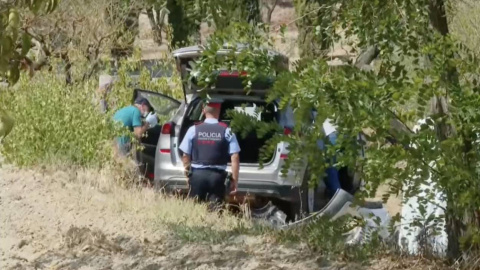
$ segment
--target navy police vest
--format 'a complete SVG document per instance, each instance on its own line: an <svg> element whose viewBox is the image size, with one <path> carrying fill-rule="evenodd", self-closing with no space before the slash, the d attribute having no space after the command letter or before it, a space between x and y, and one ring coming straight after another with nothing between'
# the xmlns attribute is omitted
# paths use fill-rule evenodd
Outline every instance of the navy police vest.
<svg viewBox="0 0 480 270"><path fill-rule="evenodd" d="M192 141L192 164L203 165L227 165L230 159L229 150L229 143L225 137L225 133L228 125L219 122L218 124L213 124L201 123L195 126L195 135Z"/></svg>

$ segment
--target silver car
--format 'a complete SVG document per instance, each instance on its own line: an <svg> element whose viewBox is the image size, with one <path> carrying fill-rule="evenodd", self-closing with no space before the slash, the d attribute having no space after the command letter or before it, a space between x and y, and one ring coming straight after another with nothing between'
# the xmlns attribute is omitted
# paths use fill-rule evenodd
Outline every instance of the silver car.
<svg viewBox="0 0 480 270"><path fill-rule="evenodd" d="M308 168L307 164L301 167L292 168L285 173L283 167L289 154L287 142L278 143L275 150L263 160L263 168L260 167L260 150L274 134L272 133L260 139L253 131L243 136L237 133L237 138L241 147L240 158L240 168L237 201L248 201L255 207L261 207L270 201L287 214L290 221L300 217L302 213L316 212L328 203L329 199L325 194L325 184L320 180L316 188L310 190L307 185ZM134 98L140 95L148 99L159 116L164 119L163 125L148 131L148 137L142 141L145 148L140 158L146 165L146 175L154 179L155 186L170 192L187 192L187 180L185 176L179 146L189 127L205 119L202 113L201 100L196 93L197 88L194 82L190 81L184 84L184 100L179 101L157 93L139 89L135 90ZM225 112L230 109L241 111L254 117L261 121L275 122L282 126L284 134L288 134L293 126L293 113L290 107L281 111L277 102L267 103L265 99L265 93L271 87L271 83L260 82L252 84L252 91L247 95L238 74L220 70L215 88L208 90L210 97L223 99L220 120L228 124L230 120ZM172 53L176 60L178 70L184 80L189 74L189 62L200 56L202 50L198 45L179 49ZM340 171L342 189L354 194L360 184L360 180L355 173L343 167ZM281 67L288 68L288 58L274 51L269 51L273 56L278 58ZM226 48L217 52L224 55L230 51ZM259 113L252 113L259 107L264 109Z"/></svg>

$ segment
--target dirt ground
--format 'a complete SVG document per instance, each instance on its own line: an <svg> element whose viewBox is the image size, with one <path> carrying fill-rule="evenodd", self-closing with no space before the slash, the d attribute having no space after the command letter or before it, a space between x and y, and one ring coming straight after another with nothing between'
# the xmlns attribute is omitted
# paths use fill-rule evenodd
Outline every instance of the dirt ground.
<svg viewBox="0 0 480 270"><path fill-rule="evenodd" d="M143 270L166 269L422 269L430 269L421 264L397 262L387 259L377 261L368 266L338 264L330 262L310 251L304 245L284 246L274 242L267 237L255 237L244 235L238 235L221 242L213 244L203 244L183 241L172 233L172 227L163 226L174 220L178 226L191 226L196 223L205 225L221 232L224 227L237 226L239 221L226 218L222 219L203 213L203 209L180 200L166 199L149 189L129 190L118 188L111 184L107 172L93 172L86 170L60 170L54 171L17 169L11 166L4 166L0 171L0 269L139 269Z"/></svg>
<svg viewBox="0 0 480 270"><path fill-rule="evenodd" d="M56 172L39 172L7 168L0 171L0 206L2 210L0 218L0 269L179 269L327 269L320 258L305 251L303 247L290 248L272 245L267 239L257 239L245 236L236 237L227 244L206 245L185 243L175 238L164 228L155 222L158 217L154 213L163 202L150 190L131 191L121 190L105 190L87 183L84 180L95 175L83 172L60 171ZM158 213L167 219L166 211ZM170 204L165 203L165 207L174 207Z"/></svg>

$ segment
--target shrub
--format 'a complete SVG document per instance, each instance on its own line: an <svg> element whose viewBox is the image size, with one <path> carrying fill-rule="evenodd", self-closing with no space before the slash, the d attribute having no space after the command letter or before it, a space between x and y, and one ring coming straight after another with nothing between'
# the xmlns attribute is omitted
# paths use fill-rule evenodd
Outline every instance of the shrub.
<svg viewBox="0 0 480 270"><path fill-rule="evenodd" d="M99 165L108 160L111 154L108 142L111 141L116 130L113 124L109 119L111 113L103 115L92 105L92 94L95 87L92 82L73 86L65 86L63 81L50 73L43 72L31 80L23 77L16 87L4 90L0 97L0 106L10 112L15 120L15 126L11 134L6 138L1 152L9 162L13 162L21 166L49 163L60 160L82 165Z"/></svg>
<svg viewBox="0 0 480 270"><path fill-rule="evenodd" d="M20 166L43 165L55 165L59 162L78 165L101 166L112 160L112 144L115 136L129 133L111 120L114 113L118 108L131 104L133 90L132 79L127 75L132 65L123 65L119 72L119 80L115 83L111 92L107 97L110 110L103 115L98 107L98 98L95 94L98 87L98 82L93 80L72 85L65 85L65 79L50 72L44 71L36 74L34 78L22 77L18 84L12 87L0 91L0 108L4 108L14 117L15 125L10 135L6 137L1 150L7 161L12 162ZM168 78L161 78L157 81L153 82L148 74L143 71L137 86L151 90L178 96L178 89L168 84Z"/></svg>

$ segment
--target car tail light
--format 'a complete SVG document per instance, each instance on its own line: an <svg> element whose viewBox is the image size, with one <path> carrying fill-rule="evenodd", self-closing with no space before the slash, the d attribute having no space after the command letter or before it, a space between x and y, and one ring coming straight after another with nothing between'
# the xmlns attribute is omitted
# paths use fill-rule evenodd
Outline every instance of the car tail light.
<svg viewBox="0 0 480 270"><path fill-rule="evenodd" d="M292 129L290 128L286 128L285 126L284 131L284 135L288 135L292 133Z"/></svg>
<svg viewBox="0 0 480 270"><path fill-rule="evenodd" d="M171 150L169 149L160 149L160 153L165 154L170 154L171 152Z"/></svg>
<svg viewBox="0 0 480 270"><path fill-rule="evenodd" d="M168 123L166 123L163 125L161 133L164 134L170 134L171 132L172 125L169 121Z"/></svg>
<svg viewBox="0 0 480 270"><path fill-rule="evenodd" d="M280 159L287 159L288 158L288 154L281 154L280 157Z"/></svg>

